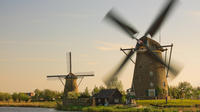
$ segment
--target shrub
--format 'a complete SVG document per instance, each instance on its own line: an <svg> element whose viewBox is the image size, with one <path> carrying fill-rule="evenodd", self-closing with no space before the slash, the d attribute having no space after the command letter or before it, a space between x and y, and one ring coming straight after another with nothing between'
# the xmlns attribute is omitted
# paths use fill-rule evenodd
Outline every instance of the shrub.
<svg viewBox="0 0 200 112"><path fill-rule="evenodd" d="M29 96L23 93L19 93L18 95L19 101L26 101L26 102L31 98Z"/></svg>

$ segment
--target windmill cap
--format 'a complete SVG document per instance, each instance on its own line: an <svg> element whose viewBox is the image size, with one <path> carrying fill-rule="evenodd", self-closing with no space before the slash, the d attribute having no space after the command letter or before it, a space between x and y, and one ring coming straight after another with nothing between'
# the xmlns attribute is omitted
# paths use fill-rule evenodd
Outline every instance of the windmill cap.
<svg viewBox="0 0 200 112"><path fill-rule="evenodd" d="M72 73L69 73L66 77L66 79L77 79L77 76Z"/></svg>

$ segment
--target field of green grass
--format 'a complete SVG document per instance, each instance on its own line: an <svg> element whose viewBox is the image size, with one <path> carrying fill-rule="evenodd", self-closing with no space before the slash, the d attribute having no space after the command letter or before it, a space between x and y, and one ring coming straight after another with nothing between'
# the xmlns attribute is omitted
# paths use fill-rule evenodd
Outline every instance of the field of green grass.
<svg viewBox="0 0 200 112"><path fill-rule="evenodd" d="M103 107L105 106L88 107L83 108L82 111L87 112L121 112L181 112L179 111L186 112L200 112L200 100L196 100L182 99L178 99L174 100L169 100L167 104L166 104L165 100L138 100L136 101L138 106L134 107L133 107L126 105L111 106Z"/></svg>
<svg viewBox="0 0 200 112"><path fill-rule="evenodd" d="M58 104L55 102L0 102L0 106L5 106L24 107L39 107L52 108L56 108L60 110L82 111L85 112L180 112L178 111L187 112L192 112L190 111L196 112L200 112L200 100L179 99L178 99L174 100L168 100L168 103L166 104L165 100L137 100L137 105L138 106L134 107L127 105L119 105L103 106L86 106L88 107L80 106L72 106L64 107L60 105L56 105Z"/></svg>
<svg viewBox="0 0 200 112"><path fill-rule="evenodd" d="M5 106L14 107L36 107L51 108L55 108L57 104L56 102L0 102L0 106L4 106L5 108Z"/></svg>
<svg viewBox="0 0 200 112"><path fill-rule="evenodd" d="M183 99L177 99L173 100L168 100L168 101L167 105L165 100L138 100L136 101L138 105L148 106L151 105L155 105L163 107L193 107L200 106L200 100Z"/></svg>
<svg viewBox="0 0 200 112"><path fill-rule="evenodd" d="M200 112L200 109L198 108L163 108L147 107L127 107L121 106L123 107L117 106L109 106L107 107L99 106L97 107L86 107L81 110L84 112Z"/></svg>

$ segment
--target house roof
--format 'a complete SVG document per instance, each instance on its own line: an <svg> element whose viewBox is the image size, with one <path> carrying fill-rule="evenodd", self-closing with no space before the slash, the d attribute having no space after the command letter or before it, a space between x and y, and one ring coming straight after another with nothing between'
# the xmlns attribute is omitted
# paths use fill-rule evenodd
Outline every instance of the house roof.
<svg viewBox="0 0 200 112"><path fill-rule="evenodd" d="M118 89L104 89L102 90L98 93L94 95L93 96L93 97L98 98L108 98L113 96L113 94L117 92L121 95L121 94Z"/></svg>

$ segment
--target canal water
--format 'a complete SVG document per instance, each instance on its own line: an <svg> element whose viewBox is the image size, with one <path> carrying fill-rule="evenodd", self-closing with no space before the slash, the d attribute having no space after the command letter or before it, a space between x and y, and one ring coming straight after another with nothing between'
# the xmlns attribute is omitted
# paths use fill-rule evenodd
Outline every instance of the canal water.
<svg viewBox="0 0 200 112"><path fill-rule="evenodd" d="M71 112L69 111L59 111L52 108L37 108L23 107L0 107L0 112Z"/></svg>

